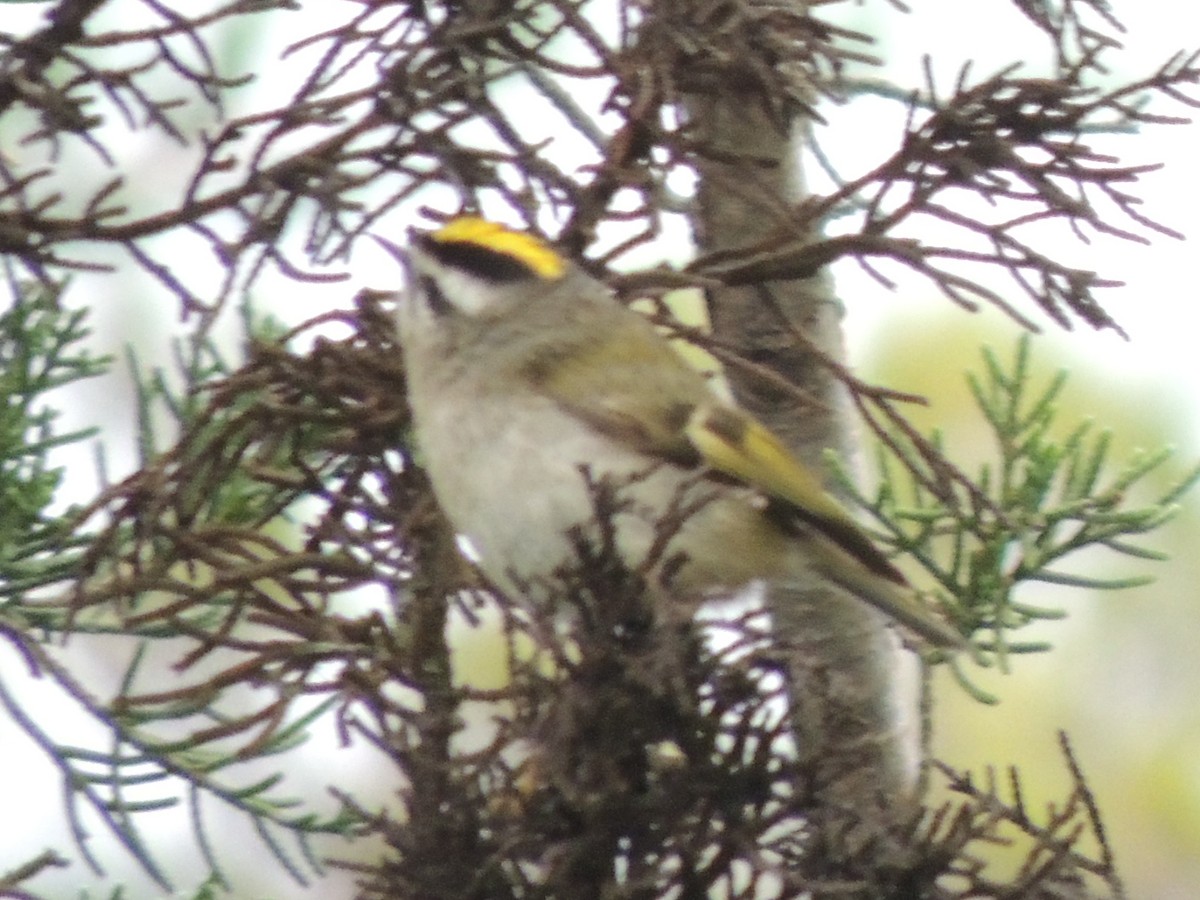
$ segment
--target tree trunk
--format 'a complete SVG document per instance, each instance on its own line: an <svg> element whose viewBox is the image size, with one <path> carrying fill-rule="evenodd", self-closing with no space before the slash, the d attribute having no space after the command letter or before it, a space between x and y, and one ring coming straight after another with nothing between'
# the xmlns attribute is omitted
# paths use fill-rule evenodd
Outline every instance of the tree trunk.
<svg viewBox="0 0 1200 900"><path fill-rule="evenodd" d="M799 753L816 777L819 820L865 839L872 838L913 811L919 747L915 668L880 613L855 598L827 591L772 590L768 599L778 638L787 655L790 672L791 712ZM841 328L842 306L834 295L831 279L824 273L806 280L779 281L710 290L708 298L714 333L743 349L746 356L803 388L816 402L800 407L794 395L737 371L728 372L740 403L776 432L808 463L819 470L825 447L850 457L855 449L841 387L815 352L796 339L796 330L822 352L838 360L844 356ZM757 99L732 92L691 97L688 117L711 150L698 163L700 188L695 237L702 253L747 245L779 228L806 191L800 160L806 128L802 121L784 129Z"/></svg>

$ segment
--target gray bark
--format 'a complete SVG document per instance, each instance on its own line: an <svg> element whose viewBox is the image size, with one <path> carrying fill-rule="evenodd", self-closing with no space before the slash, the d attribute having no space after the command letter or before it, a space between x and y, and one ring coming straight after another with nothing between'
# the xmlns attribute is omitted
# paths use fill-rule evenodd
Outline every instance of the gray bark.
<svg viewBox="0 0 1200 900"><path fill-rule="evenodd" d="M791 676L793 729L802 755L815 769L821 804L840 825L851 825L861 839L878 838L881 828L908 815L913 809L919 748L915 668L881 615L858 600L831 591L773 591L768 599L781 645L786 648ZM827 274L809 278L711 290L708 299L714 333L745 350L749 357L799 385L820 402L800 408L795 396L738 372L729 372L739 402L785 439L807 463L819 469L825 447L852 457L855 443L840 386L811 350L798 343L792 329L798 330L826 354L842 360L841 306ZM802 122L784 130L754 98L727 93L691 97L689 118L723 161L699 163L699 205L695 223L697 243L702 254L748 244L785 224L788 210L806 194L800 153L806 131Z"/></svg>

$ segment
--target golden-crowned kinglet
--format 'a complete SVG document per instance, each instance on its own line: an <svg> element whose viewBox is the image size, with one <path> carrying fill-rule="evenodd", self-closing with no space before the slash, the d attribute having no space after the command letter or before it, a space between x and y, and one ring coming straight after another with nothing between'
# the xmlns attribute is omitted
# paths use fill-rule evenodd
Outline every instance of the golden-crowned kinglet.
<svg viewBox="0 0 1200 900"><path fill-rule="evenodd" d="M690 508L661 558L674 561L657 575L670 595L695 601L728 595L754 582L835 585L874 605L936 646L962 645L962 635L923 606L899 573L779 439L751 416L715 395L704 377L682 360L646 318L620 304L602 284L534 237L478 218L463 217L431 233L414 234L407 250L379 241L406 266L408 282L399 302L398 323L415 431L436 496L452 525L476 551L481 569L507 593L546 578L573 558L568 530L594 521L594 494L584 473L622 485L622 502L612 519L618 550L629 565L639 566L651 555L668 511Z"/></svg>

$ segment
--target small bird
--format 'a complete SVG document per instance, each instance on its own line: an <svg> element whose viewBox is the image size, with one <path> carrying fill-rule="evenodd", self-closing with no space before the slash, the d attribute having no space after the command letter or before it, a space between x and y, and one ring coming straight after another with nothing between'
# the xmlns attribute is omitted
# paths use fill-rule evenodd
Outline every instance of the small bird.
<svg viewBox="0 0 1200 900"><path fill-rule="evenodd" d="M832 585L871 604L936 647L963 646L963 635L921 603L902 575L778 437L744 411L716 394L704 376L685 362L647 318L624 306L598 281L535 236L465 215L431 232L413 233L408 249L377 239L407 271L407 287L399 294L398 327L415 434L438 502L455 530L467 540L487 578L508 594L549 577L574 557L568 532L595 519L593 483L604 478L620 486L622 500L612 518L618 553L631 568L642 564L658 546L664 517L672 510L690 510L670 535L657 585L671 597L694 602L727 597L752 584Z"/></svg>

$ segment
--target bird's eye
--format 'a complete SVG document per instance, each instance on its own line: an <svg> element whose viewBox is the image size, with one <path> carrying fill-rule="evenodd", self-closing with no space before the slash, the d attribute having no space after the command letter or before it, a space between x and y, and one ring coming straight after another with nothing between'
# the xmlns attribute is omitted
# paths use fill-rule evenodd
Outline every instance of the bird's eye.
<svg viewBox="0 0 1200 900"><path fill-rule="evenodd" d="M447 299L438 284L432 277L423 276L419 278L420 290L431 312L440 317L453 312L453 306Z"/></svg>

